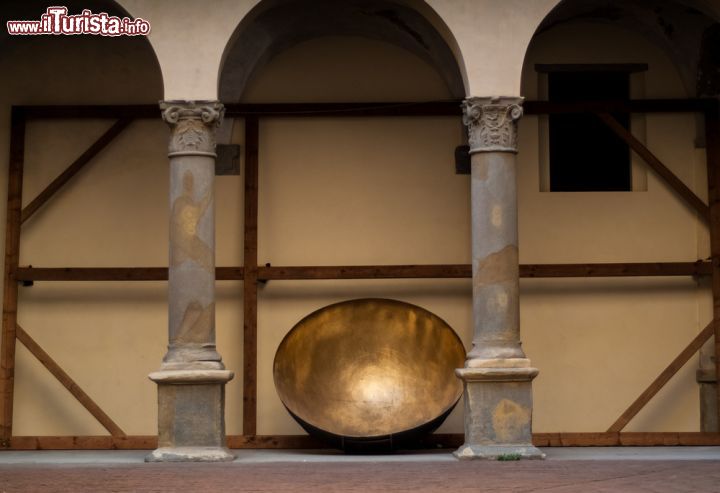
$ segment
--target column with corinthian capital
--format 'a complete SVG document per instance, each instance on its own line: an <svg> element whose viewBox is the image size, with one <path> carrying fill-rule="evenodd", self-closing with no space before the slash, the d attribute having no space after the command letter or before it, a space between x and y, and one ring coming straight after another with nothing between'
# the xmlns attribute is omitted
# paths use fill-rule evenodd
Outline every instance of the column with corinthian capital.
<svg viewBox="0 0 720 493"><path fill-rule="evenodd" d="M224 107L217 101L165 101L160 104L163 118L171 129L169 148L170 170L170 230L168 300L169 306L169 346L159 371L150 374L149 378L158 384L158 449L146 457L146 461L226 461L235 458L226 448L224 417L224 385L234 376L224 366L215 346L215 293L214 192L215 162L215 130L222 120Z"/></svg>
<svg viewBox="0 0 720 493"><path fill-rule="evenodd" d="M464 384L465 422L465 444L454 453L460 459L495 459L509 456L515 458L544 458L543 454L533 446L531 433L532 395L531 380L539 373L530 364L521 347L519 329L519 274L517 218L516 156L517 148L517 122L523 114L521 98L512 97L468 98L463 104L464 122L468 129L471 159L473 310L474 337L472 350L468 354L465 367L455 371Z"/></svg>

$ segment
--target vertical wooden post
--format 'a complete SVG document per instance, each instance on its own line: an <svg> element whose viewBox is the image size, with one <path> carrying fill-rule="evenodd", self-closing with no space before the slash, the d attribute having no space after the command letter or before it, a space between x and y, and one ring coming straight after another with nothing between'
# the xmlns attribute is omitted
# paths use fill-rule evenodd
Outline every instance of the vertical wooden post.
<svg viewBox="0 0 720 493"><path fill-rule="evenodd" d="M710 216L709 226L710 230L710 240L712 264L713 268L712 275L712 285L713 303L715 366L716 382L720 374L720 117L718 105L717 104L705 111L706 141L707 167L708 177ZM717 392L718 423L720 423L720 384L716 384Z"/></svg>
<svg viewBox="0 0 720 493"><path fill-rule="evenodd" d="M11 134L10 139L6 229L5 248L3 312L0 357L0 394L2 398L2 415L1 432L3 444L7 445L12 435L15 355L18 294L18 286L16 276L19 263L19 254L22 204L22 191L25 137L25 117L21 109L13 107L11 115Z"/></svg>
<svg viewBox="0 0 720 493"><path fill-rule="evenodd" d="M258 167L259 125L258 118L254 116L248 116L245 120L245 169L244 200L244 279L243 296L244 318L243 355L243 434L247 436L256 435L257 407L257 278L258 274L257 257L258 187Z"/></svg>

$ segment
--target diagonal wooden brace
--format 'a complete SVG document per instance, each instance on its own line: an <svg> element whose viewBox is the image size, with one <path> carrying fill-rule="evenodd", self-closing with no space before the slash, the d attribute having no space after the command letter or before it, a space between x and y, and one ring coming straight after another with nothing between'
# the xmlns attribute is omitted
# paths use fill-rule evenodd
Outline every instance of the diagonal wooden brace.
<svg viewBox="0 0 720 493"><path fill-rule="evenodd" d="M108 430L113 437L126 437L125 432L93 401L65 371L29 336L18 324L16 330L17 339L47 368L50 372L98 421L104 427Z"/></svg>
<svg viewBox="0 0 720 493"><path fill-rule="evenodd" d="M713 321L706 326L670 364L647 388L608 429L607 432L620 432L629 422L663 387L690 359L714 334L715 326Z"/></svg>
<svg viewBox="0 0 720 493"><path fill-rule="evenodd" d="M118 135L132 122L132 119L126 118L122 118L118 120L105 132L84 152L59 175L22 210L21 223L24 223L28 219L83 168L87 164L109 144Z"/></svg>
<svg viewBox="0 0 720 493"><path fill-rule="evenodd" d="M706 223L709 219L709 207L647 148L647 147L636 138L612 116L607 113L598 113L597 116L620 138L635 152L679 195L697 212Z"/></svg>

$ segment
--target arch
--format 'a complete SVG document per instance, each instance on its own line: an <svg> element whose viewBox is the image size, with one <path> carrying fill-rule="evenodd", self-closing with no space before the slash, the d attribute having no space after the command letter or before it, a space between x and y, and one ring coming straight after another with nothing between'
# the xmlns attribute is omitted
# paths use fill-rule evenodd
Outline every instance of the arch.
<svg viewBox="0 0 720 493"><path fill-rule="evenodd" d="M119 51L126 49L134 50L133 54L142 53L142 63L151 64L153 76L158 78L160 95L163 87L163 76L157 55L147 36L131 36L115 38L105 38L101 36L84 35L78 36L12 36L3 28L0 32L0 47L9 46L11 40L15 46L27 46L31 45L40 47L51 40L53 46L61 42L69 46L87 46L92 43L106 43ZM9 2L0 6L3 17L8 20L39 20L41 16L51 4L37 0L29 0L22 2ZM80 0L69 0L61 3L68 8L69 15L78 14L87 8L96 14L104 12L114 16L136 18L116 0L97 0L91 5ZM129 99L127 103L135 103L139 101Z"/></svg>
<svg viewBox="0 0 720 493"><path fill-rule="evenodd" d="M327 0L263 0L252 9L236 28L225 48L218 76L218 91L220 100L227 102L239 101L252 74L277 54L298 43L321 36L345 35L365 37L395 44L413 53L435 68L444 80L453 97L462 98L466 93L466 79L463 62L459 55L459 49L450 32L439 17L423 2L412 0L398 2L387 0L353 0L342 2Z"/></svg>
<svg viewBox="0 0 720 493"><path fill-rule="evenodd" d="M708 81L701 80L701 60L708 55L704 50L713 49L706 41L713 38L713 30L717 24L715 13L710 9L707 2L694 0L674 0L660 3L647 0L627 0L612 2L601 0L561 0L538 25L535 36L555 27L575 21L582 21L607 24L637 33L656 46L670 59L678 71L689 96L701 95L707 92ZM717 82L710 85L720 86Z"/></svg>

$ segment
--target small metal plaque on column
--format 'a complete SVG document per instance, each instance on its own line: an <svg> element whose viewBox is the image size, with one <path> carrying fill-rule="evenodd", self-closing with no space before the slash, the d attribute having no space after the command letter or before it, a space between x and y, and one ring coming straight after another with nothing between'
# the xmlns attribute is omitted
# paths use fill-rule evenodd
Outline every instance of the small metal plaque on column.
<svg viewBox="0 0 720 493"><path fill-rule="evenodd" d="M216 155L217 153L215 174L217 176L240 175L240 156L241 146L237 144L218 144L216 147Z"/></svg>
<svg viewBox="0 0 720 493"><path fill-rule="evenodd" d="M464 145L456 147L455 152L455 170L456 174L471 174L471 162L469 150L470 149L468 145Z"/></svg>

